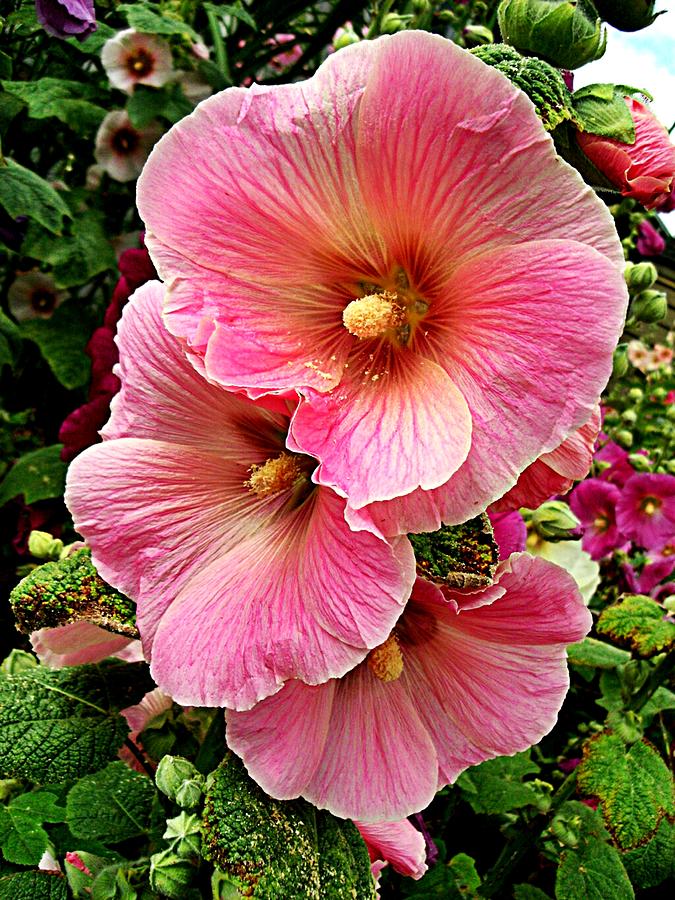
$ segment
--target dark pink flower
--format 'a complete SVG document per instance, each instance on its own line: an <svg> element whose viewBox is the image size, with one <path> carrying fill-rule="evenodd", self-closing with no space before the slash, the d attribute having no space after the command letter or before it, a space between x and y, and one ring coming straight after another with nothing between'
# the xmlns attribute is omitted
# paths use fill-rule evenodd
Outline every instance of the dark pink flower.
<svg viewBox="0 0 675 900"><path fill-rule="evenodd" d="M664 474L640 473L634 475L626 482L616 503L616 523L623 533L641 547L648 549L660 549L675 539L675 476Z"/></svg>
<svg viewBox="0 0 675 900"><path fill-rule="evenodd" d="M649 220L645 219L639 225L638 230L639 234L636 245L636 249L641 255L646 257L659 256L664 252L666 245L665 239Z"/></svg>
<svg viewBox="0 0 675 900"><path fill-rule="evenodd" d="M570 495L569 506L580 521L583 528L582 547L596 560L603 558L627 542L626 538L620 532L616 522L616 505L621 495L619 488L608 482L593 478L580 483Z"/></svg>
<svg viewBox="0 0 675 900"><path fill-rule="evenodd" d="M628 452L613 441L608 440L595 454L594 459L600 462L609 463L608 467L603 469L598 477L602 480L607 481L622 487L625 482L636 473L630 462Z"/></svg>
<svg viewBox="0 0 675 900"><path fill-rule="evenodd" d="M636 139L632 145L588 132L577 132L577 138L582 150L591 161L624 195L635 199L648 208L653 208L668 198L675 178L675 147L671 142L668 132L645 105L634 99L626 97L625 101L631 113L635 127Z"/></svg>
<svg viewBox="0 0 675 900"><path fill-rule="evenodd" d="M622 566L622 570L626 583L627 588L630 592L654 596L656 594L661 593L660 589L661 583L675 571L675 547L668 548L671 552L667 555L653 552L648 555L648 561L638 575L634 567L627 563Z"/></svg>
<svg viewBox="0 0 675 900"><path fill-rule="evenodd" d="M527 528L524 519L517 510L500 512L491 507L488 511L489 516L494 532L494 536L499 548L499 560L507 559L512 553L524 551L526 546Z"/></svg>

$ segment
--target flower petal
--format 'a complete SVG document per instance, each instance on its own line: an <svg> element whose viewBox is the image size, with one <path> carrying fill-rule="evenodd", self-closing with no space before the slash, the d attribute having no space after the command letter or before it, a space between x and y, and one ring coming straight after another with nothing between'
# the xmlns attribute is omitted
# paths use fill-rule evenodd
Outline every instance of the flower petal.
<svg viewBox="0 0 675 900"><path fill-rule="evenodd" d="M58 668L99 662L108 657L115 657L128 662L138 662L144 659L140 642L120 635L116 635L86 621L80 621L58 627L39 629L30 635L31 644L34 651L43 664L52 668Z"/></svg>

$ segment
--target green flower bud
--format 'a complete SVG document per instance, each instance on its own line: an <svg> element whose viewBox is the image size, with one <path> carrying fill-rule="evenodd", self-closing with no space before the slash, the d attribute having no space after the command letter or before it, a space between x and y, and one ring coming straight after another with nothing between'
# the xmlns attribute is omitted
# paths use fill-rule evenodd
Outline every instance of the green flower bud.
<svg viewBox="0 0 675 900"><path fill-rule="evenodd" d="M393 34L406 29L410 18L409 16L402 16L396 13L389 13L384 16L380 28L380 34Z"/></svg>
<svg viewBox="0 0 675 900"><path fill-rule="evenodd" d="M608 723L616 734L628 745L633 744L641 738L643 734L643 729L640 716L633 711L622 712L616 711L608 717Z"/></svg>
<svg viewBox="0 0 675 900"><path fill-rule="evenodd" d="M468 46L488 45L494 43L494 36L492 32L488 27L481 25L466 25L463 30L463 35Z"/></svg>
<svg viewBox="0 0 675 900"><path fill-rule="evenodd" d="M632 387L628 392L628 398L633 401L638 402L642 400L644 396L644 393L641 388L637 387Z"/></svg>
<svg viewBox="0 0 675 900"><path fill-rule="evenodd" d="M625 409L621 414L621 420L626 423L632 425L636 423L638 418L637 413L632 409Z"/></svg>
<svg viewBox="0 0 675 900"><path fill-rule="evenodd" d="M540 57L558 68L574 69L602 56L605 50L606 34L590 0L502 0L498 10L499 27L504 41L523 52Z"/></svg>
<svg viewBox="0 0 675 900"><path fill-rule="evenodd" d="M675 460L669 460L665 465L665 469L667 474L670 474L675 475Z"/></svg>
<svg viewBox="0 0 675 900"><path fill-rule="evenodd" d="M619 378L626 374L628 370L629 363L627 355L627 343L620 343L616 348L613 355L613 362L612 377Z"/></svg>
<svg viewBox="0 0 675 900"><path fill-rule="evenodd" d="M32 530L29 536L28 543L28 548L31 555L37 559L54 560L58 560L62 551L64 546L63 541L54 537L49 533L37 530Z"/></svg>
<svg viewBox="0 0 675 900"><path fill-rule="evenodd" d="M173 900L184 900L186 891L193 877L195 870L194 866L186 859L182 858L170 849L151 855L150 864L150 886L156 892Z"/></svg>
<svg viewBox="0 0 675 900"><path fill-rule="evenodd" d="M615 432L614 437L615 441L622 447L625 449L629 449L633 444L634 439L632 433L627 430L623 429Z"/></svg>
<svg viewBox="0 0 675 900"><path fill-rule="evenodd" d="M513 48L505 44L494 44L475 48L471 52L485 63L499 70L531 99L546 130L551 131L564 121L573 117L573 110L571 96L559 71L542 60L524 57Z"/></svg>
<svg viewBox="0 0 675 900"><path fill-rule="evenodd" d="M629 454L628 459L632 467L638 472L649 472L653 468L649 458L640 453Z"/></svg>
<svg viewBox="0 0 675 900"><path fill-rule="evenodd" d="M663 606L670 614L675 613L675 595L665 598L663 602Z"/></svg>
<svg viewBox="0 0 675 900"><path fill-rule="evenodd" d="M537 534L545 540L554 542L559 541L577 539L577 535L571 533L579 527L580 523L567 504L562 501L551 501L543 504L532 513L531 523Z"/></svg>
<svg viewBox="0 0 675 900"><path fill-rule="evenodd" d="M652 262L642 262L637 264L629 263L624 272L625 280L631 293L638 293L644 290L651 288L658 278L658 271Z"/></svg>
<svg viewBox="0 0 675 900"><path fill-rule="evenodd" d="M175 801L181 808L188 809L194 808L200 803L202 796L202 788L203 778L201 783L193 778L182 783L175 793Z"/></svg>
<svg viewBox="0 0 675 900"><path fill-rule="evenodd" d="M619 30L628 32L640 30L650 25L660 13L654 13L655 0L594 0L594 4L602 19Z"/></svg>
<svg viewBox="0 0 675 900"><path fill-rule="evenodd" d="M198 784L203 783L203 777L189 760L183 758L166 755L160 761L155 775L155 779L158 789L172 800L176 800L177 793L184 783L192 781Z"/></svg>
<svg viewBox="0 0 675 900"><path fill-rule="evenodd" d="M662 292L649 289L642 291L633 299L630 309L630 315L639 321L646 323L656 323L664 319L668 311L667 298L666 294Z"/></svg>
<svg viewBox="0 0 675 900"><path fill-rule="evenodd" d="M200 818L195 814L189 814L182 810L179 816L167 820L167 827L163 837L172 843L172 848L176 854L182 858L198 857L200 853L201 841L201 825Z"/></svg>
<svg viewBox="0 0 675 900"><path fill-rule="evenodd" d="M336 51L352 44L360 42L360 37L356 33L350 23L346 23L344 27L338 29L333 39L333 46Z"/></svg>

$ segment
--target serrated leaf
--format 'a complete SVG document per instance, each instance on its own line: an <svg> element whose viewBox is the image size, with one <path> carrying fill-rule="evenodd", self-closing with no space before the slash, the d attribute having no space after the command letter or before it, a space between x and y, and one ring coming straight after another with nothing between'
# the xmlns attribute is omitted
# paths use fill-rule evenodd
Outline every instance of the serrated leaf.
<svg viewBox="0 0 675 900"><path fill-rule="evenodd" d="M78 133L85 136L96 131L106 113L104 108L88 99L96 95L96 90L85 82L70 81L56 78L46 77L33 81L1 81L4 89L27 105L29 117L36 119L56 118L66 124Z"/></svg>
<svg viewBox="0 0 675 900"><path fill-rule="evenodd" d="M603 732L586 741L583 759L577 771L579 790L588 796L598 797L602 803L602 811L605 824L620 848L631 849L647 841L653 836L664 816L675 814L675 804L672 777L666 765L653 746L645 738L627 747L616 734Z"/></svg>
<svg viewBox="0 0 675 900"><path fill-rule="evenodd" d="M529 751L510 757L501 757L486 761L465 771L456 782L462 792L463 797L472 807L475 812L483 814L493 814L502 813L529 805L535 802L537 797L531 787L521 781L525 775L537 773L540 769L529 757Z"/></svg>
<svg viewBox="0 0 675 900"><path fill-rule="evenodd" d="M116 266L115 254L106 233L101 213L96 210L88 210L73 221L68 235L62 236L57 240L43 230L29 226L22 248L22 252L54 266L52 274L57 288L66 288L86 283L97 274Z"/></svg>
<svg viewBox="0 0 675 900"><path fill-rule="evenodd" d="M617 604L603 610L596 626L598 633L607 635L620 642L627 643L635 652L644 657L649 657L670 649L675 645L675 623L666 618L665 612L659 604L649 597L641 595L628 595Z"/></svg>
<svg viewBox="0 0 675 900"><path fill-rule="evenodd" d="M593 840L576 849L569 849L562 852L556 877L555 894L556 900L607 900L634 900L634 892L619 855L615 848L600 840Z"/></svg>
<svg viewBox="0 0 675 900"><path fill-rule="evenodd" d="M64 489L67 465L60 459L61 443L27 453L18 459L7 473L0 484L0 506L22 493L25 504L31 504L38 501L62 496Z"/></svg>
<svg viewBox="0 0 675 900"><path fill-rule="evenodd" d="M39 784L71 780L100 769L116 756L129 731L126 721L119 710L139 701L150 686L144 664L109 663L53 670L42 667L27 670L17 675L0 677L0 771L7 777L25 778Z"/></svg>
<svg viewBox="0 0 675 900"><path fill-rule="evenodd" d="M141 32L165 35L186 35L196 42L202 39L188 24L181 20L162 15L158 6L150 3L135 3L131 4L122 4L117 7L117 11L125 13L129 26Z"/></svg>
<svg viewBox="0 0 675 900"><path fill-rule="evenodd" d="M572 665L604 669L612 669L630 660L632 656L629 652L592 638L586 638L567 647L568 660Z"/></svg>
<svg viewBox="0 0 675 900"><path fill-rule="evenodd" d="M23 865L37 865L49 844L49 837L41 824L47 822L54 823L64 821L65 810L57 805L55 795L45 791L34 791L17 796L6 806L0 805L0 843L4 857L7 861Z"/></svg>
<svg viewBox="0 0 675 900"><path fill-rule="evenodd" d="M206 795L203 825L202 855L224 871L236 889L257 900L275 900L279 897L306 897L318 900L341 900L344 896L357 900L373 900L375 893L367 851L353 823L335 818L303 801L279 802L267 797L247 775L240 761L230 754L210 777Z"/></svg>
<svg viewBox="0 0 675 900"><path fill-rule="evenodd" d="M149 829L152 804L157 794L153 782L147 777L130 768L122 760L111 763L104 769L79 780L68 793L66 805L67 823L75 838L92 838L106 844L112 844L147 833Z"/></svg>
<svg viewBox="0 0 675 900"><path fill-rule="evenodd" d="M0 204L13 219L24 214L52 233L58 234L62 232L64 218L70 218L71 214L67 204L55 189L44 179L35 173L8 158L5 165L0 165Z"/></svg>
<svg viewBox="0 0 675 900"><path fill-rule="evenodd" d="M624 866L632 882L637 888L646 889L658 886L667 879L675 876L675 826L665 819L661 823L654 837L644 845L622 853L621 858Z"/></svg>
<svg viewBox="0 0 675 900"><path fill-rule="evenodd" d="M60 875L37 871L26 871L5 876L0 878L0 900L67 900L67 884L65 878Z"/></svg>
<svg viewBox="0 0 675 900"><path fill-rule="evenodd" d="M21 332L23 337L37 344L43 357L58 380L65 388L72 389L86 385L90 374L91 362L84 349L91 335L91 328L79 305L75 301L70 301L57 308L49 319L32 319L22 323Z"/></svg>

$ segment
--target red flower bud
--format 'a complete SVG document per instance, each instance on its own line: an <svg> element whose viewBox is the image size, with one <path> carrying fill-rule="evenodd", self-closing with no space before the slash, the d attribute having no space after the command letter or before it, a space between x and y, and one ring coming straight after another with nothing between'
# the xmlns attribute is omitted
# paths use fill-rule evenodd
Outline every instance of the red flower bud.
<svg viewBox="0 0 675 900"><path fill-rule="evenodd" d="M626 97L625 101L633 119L636 136L634 143L629 144L587 132L577 132L577 138L581 149L591 161L621 192L623 196L634 198L648 208L653 208L667 198L675 177L675 146L671 142L667 131L645 105L634 99Z"/></svg>

